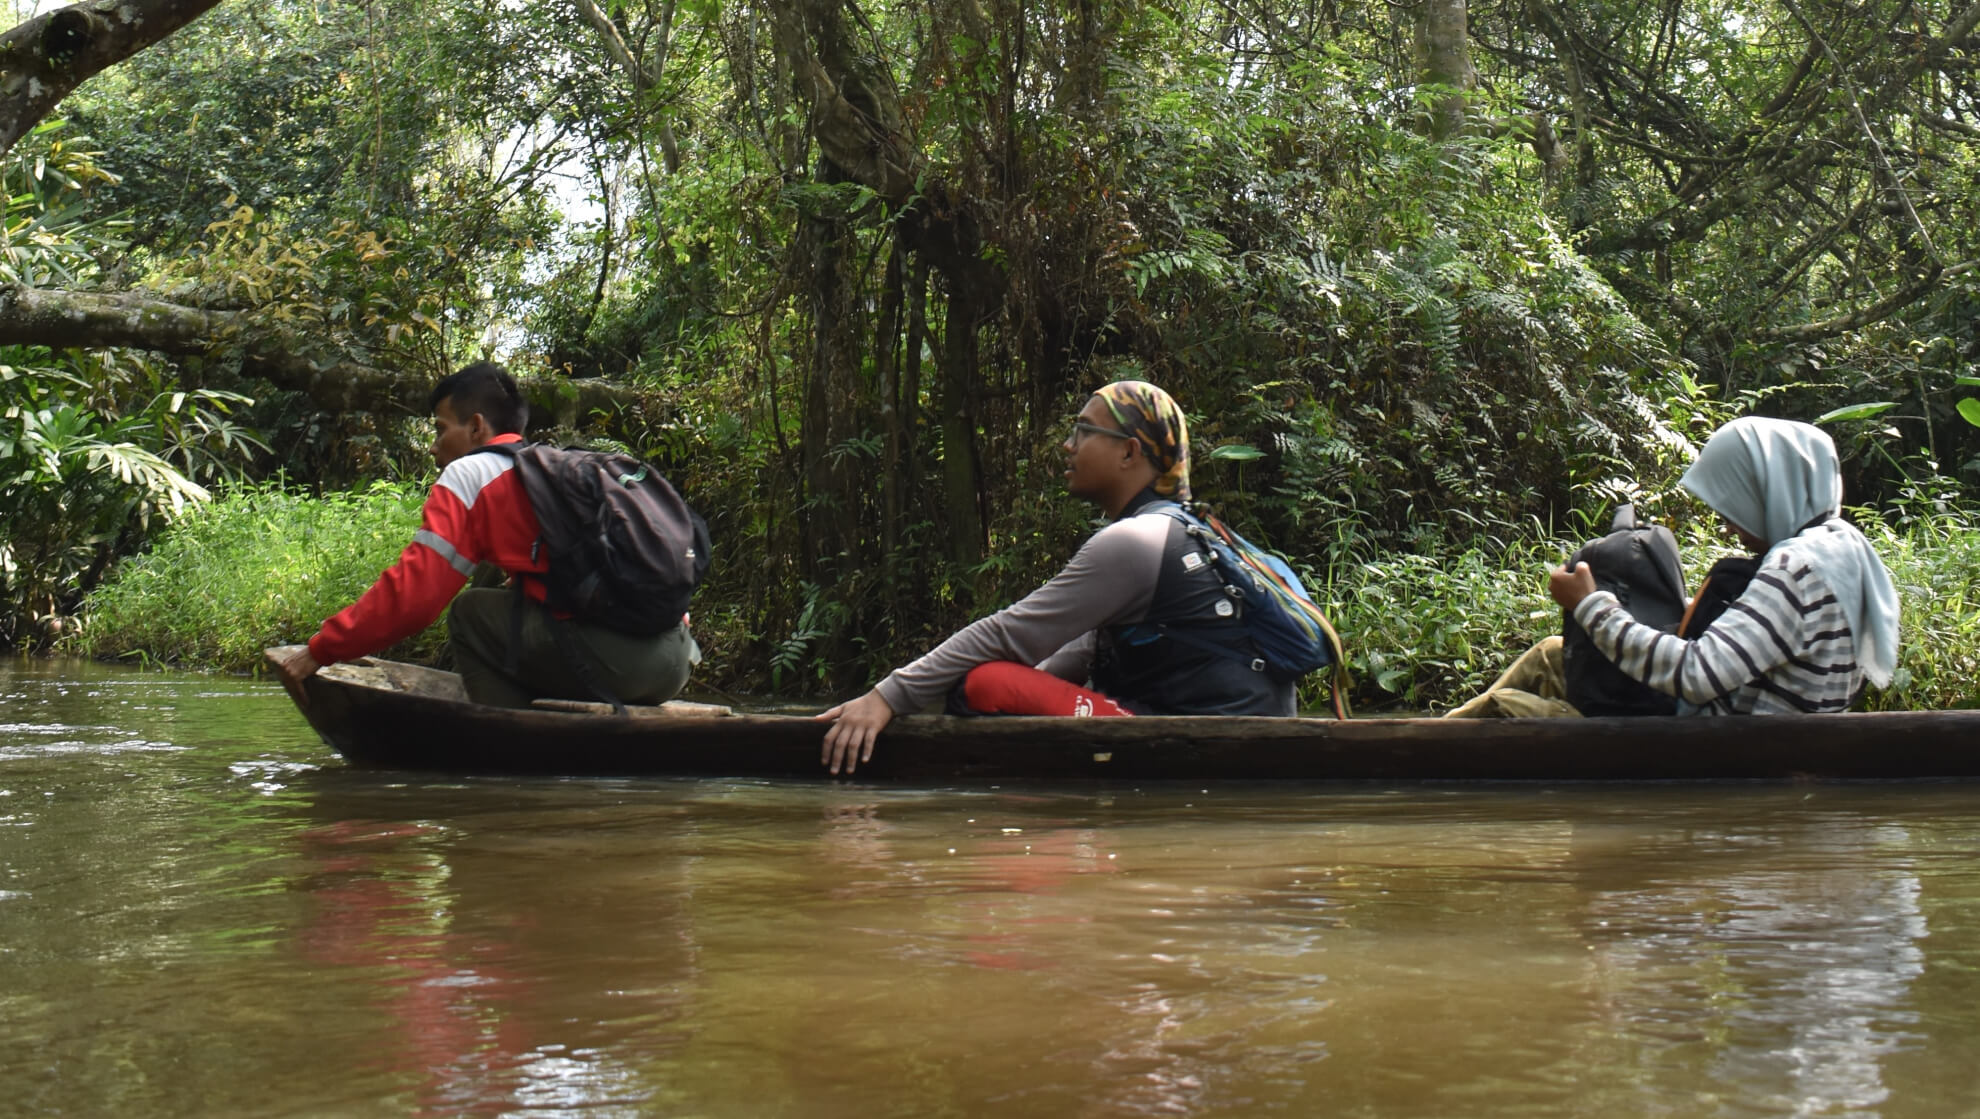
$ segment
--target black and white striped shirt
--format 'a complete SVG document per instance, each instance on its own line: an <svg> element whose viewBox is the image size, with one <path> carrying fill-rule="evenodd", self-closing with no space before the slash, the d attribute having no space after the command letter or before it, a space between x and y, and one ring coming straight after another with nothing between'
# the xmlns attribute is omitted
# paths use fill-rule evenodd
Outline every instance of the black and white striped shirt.
<svg viewBox="0 0 1980 1119"><path fill-rule="evenodd" d="M1680 711L1708 714L1755 714L1844 711L1864 681L1849 624L1833 590L1812 565L1784 547L1768 554L1746 591L1697 639L1683 639L1635 621L1611 593L1598 591L1581 601L1574 614L1595 645L1628 675L1681 700Z"/></svg>

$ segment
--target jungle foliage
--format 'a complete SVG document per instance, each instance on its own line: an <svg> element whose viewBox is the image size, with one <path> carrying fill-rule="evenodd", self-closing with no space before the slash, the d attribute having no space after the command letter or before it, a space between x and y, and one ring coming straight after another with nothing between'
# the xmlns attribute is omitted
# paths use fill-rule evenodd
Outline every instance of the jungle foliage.
<svg viewBox="0 0 1980 1119"><path fill-rule="evenodd" d="M1798 2L1309 4L1304 1L775 0L735 6L697 0L373 1L226 5L84 86L61 107L110 173L78 217L128 222L80 274L15 281L41 290L133 290L227 318L201 353L137 357L186 390L254 396L233 414L277 449L230 461L313 485L420 476L421 419L347 386L377 372L422 381L489 351L586 386L608 377L628 392L589 415L548 409L552 422L625 441L658 460L712 522L718 571L695 610L725 684L843 690L1034 585L1073 549L1088 516L1056 493L1060 431L1085 390L1125 375L1163 383L1191 412L1198 492L1327 584L1341 571L1389 570L1391 608L1409 614L1409 566L1476 554L1483 572L1586 528L1625 495L1681 522L1696 514L1672 489L1688 448L1726 417L1755 410L1807 419L1859 404L1829 424L1848 453L1852 501L1892 510L1922 483L1962 504L1980 457L1980 433L1957 412L1977 352L1975 8ZM1371 696L1410 695L1428 645L1371 665ZM94 385L89 349L36 358ZM267 377L274 352L306 356L304 376ZM49 373L36 380L61 400L80 388Z"/></svg>
<svg viewBox="0 0 1980 1119"><path fill-rule="evenodd" d="M245 457L267 448L229 414L247 399L229 392L181 387L171 367L136 352L108 351L56 355L29 347L0 347L0 558L0 644L41 643L55 636L119 555L135 550L148 531L208 497L203 484L235 477ZM0 168L6 215L0 238L0 278L19 284L85 282L93 276L101 254L118 250L123 223L92 213L89 194L115 178L97 162L101 154L78 142L57 123L43 124Z"/></svg>

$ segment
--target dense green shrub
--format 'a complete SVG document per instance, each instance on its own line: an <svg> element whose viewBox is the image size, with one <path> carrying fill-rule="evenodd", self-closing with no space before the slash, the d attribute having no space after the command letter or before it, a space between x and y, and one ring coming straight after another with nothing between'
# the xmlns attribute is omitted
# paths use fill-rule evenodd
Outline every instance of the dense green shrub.
<svg viewBox="0 0 1980 1119"><path fill-rule="evenodd" d="M353 601L397 558L416 528L425 490L417 485L378 483L366 489L313 496L270 485L230 489L175 523L148 554L129 560L88 601L88 619L72 647L94 656L133 656L190 666L244 671L260 666L264 647L307 640L322 621ZM432 660L445 642L442 623L387 654L399 659Z"/></svg>
<svg viewBox="0 0 1980 1119"><path fill-rule="evenodd" d="M1565 553L1551 541L1521 541L1494 553L1475 547L1445 558L1403 553L1384 560L1345 565L1320 593L1346 646L1360 707L1415 710L1453 706L1486 687L1529 645L1560 628L1560 612L1546 593L1545 571ZM1310 689L1321 683L1317 677L1307 682Z"/></svg>
<svg viewBox="0 0 1980 1119"><path fill-rule="evenodd" d="M1980 706L1980 528L1966 514L1938 509L1894 524L1857 518L1890 569L1902 601L1899 665L1891 687L1868 695L1865 705L1872 709L1926 709Z"/></svg>

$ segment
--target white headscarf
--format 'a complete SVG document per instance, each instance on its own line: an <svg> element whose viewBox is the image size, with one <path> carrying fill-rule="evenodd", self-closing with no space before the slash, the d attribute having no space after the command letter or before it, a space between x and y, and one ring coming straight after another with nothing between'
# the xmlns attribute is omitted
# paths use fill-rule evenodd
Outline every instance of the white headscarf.
<svg viewBox="0 0 1980 1119"><path fill-rule="evenodd" d="M1841 520L1828 521L1840 511L1841 483L1838 458L1832 439L1818 428L1799 422L1744 416L1715 431L1680 483L1739 528L1768 541L1768 556L1786 547L1811 564L1833 590L1848 619L1859 662L1869 680L1880 687L1888 684L1896 665L1899 605L1897 592L1885 566L1859 531ZM1809 532L1812 522L1827 527Z"/></svg>

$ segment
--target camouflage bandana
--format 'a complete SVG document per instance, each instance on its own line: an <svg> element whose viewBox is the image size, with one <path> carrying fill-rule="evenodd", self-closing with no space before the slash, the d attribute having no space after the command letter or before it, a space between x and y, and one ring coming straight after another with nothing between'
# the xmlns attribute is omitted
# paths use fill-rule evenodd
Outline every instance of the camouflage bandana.
<svg viewBox="0 0 1980 1119"><path fill-rule="evenodd" d="M1192 500L1188 477L1188 439L1185 418L1180 408L1163 389L1143 381L1120 381L1103 386L1093 394L1104 401L1122 430L1140 442L1149 461L1159 471L1153 487L1158 495L1186 504Z"/></svg>

